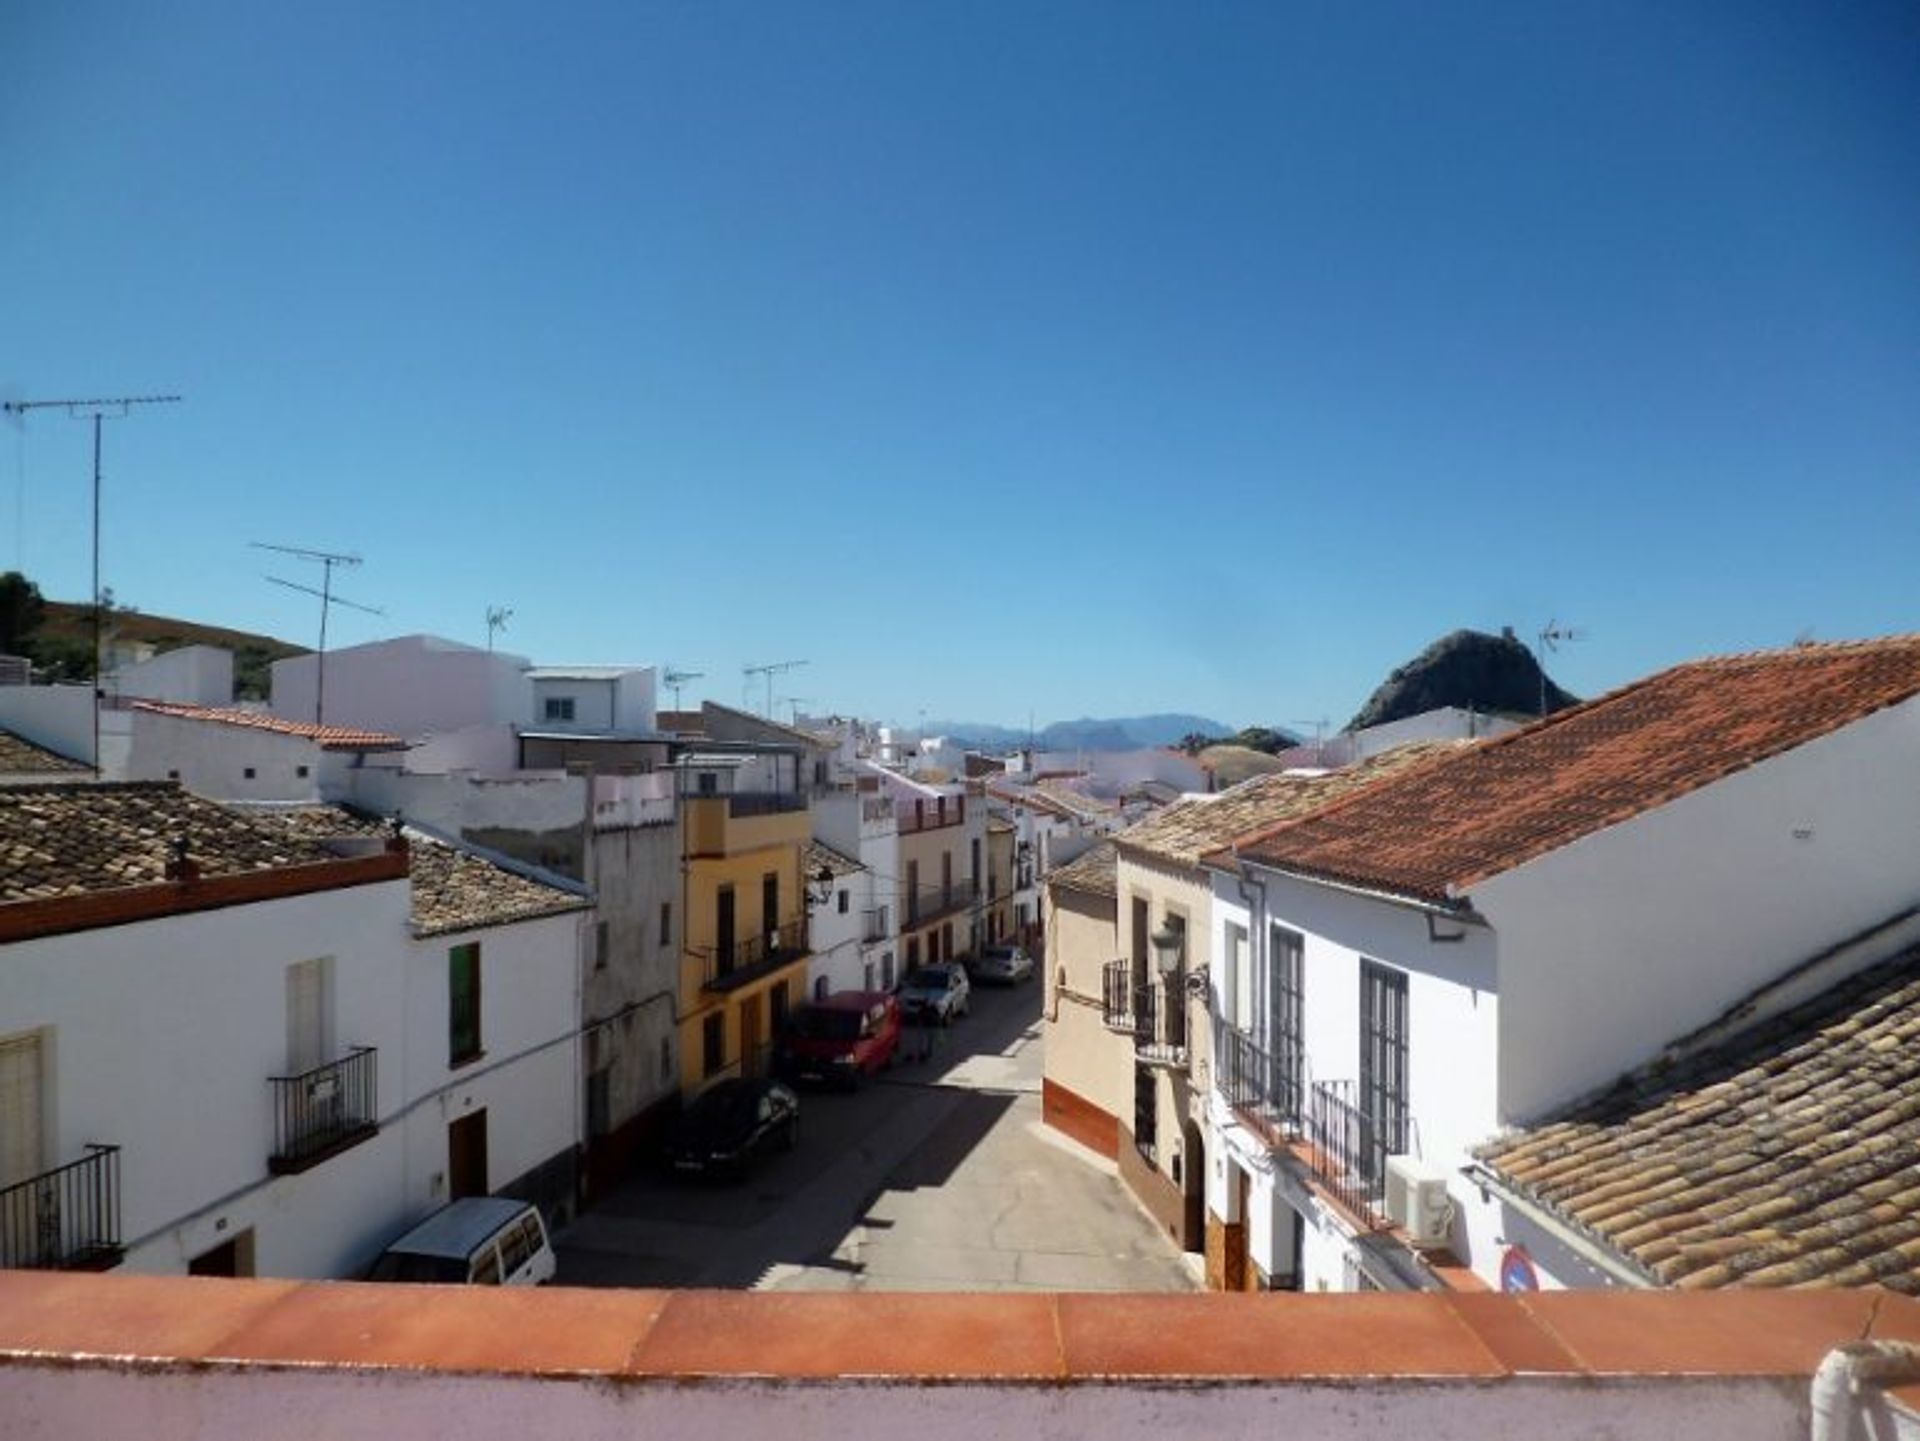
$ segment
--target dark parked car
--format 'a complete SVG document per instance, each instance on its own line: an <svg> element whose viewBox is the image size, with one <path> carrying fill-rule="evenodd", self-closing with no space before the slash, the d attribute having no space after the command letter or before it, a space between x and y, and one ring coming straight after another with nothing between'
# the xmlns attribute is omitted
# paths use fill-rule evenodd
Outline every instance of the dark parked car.
<svg viewBox="0 0 1920 1441"><path fill-rule="evenodd" d="M675 1171L743 1176L753 1156L770 1145L792 1150L797 1138L799 1103L797 1095L785 1084L769 1078L723 1080L705 1091L673 1123L665 1147L666 1162Z"/></svg>

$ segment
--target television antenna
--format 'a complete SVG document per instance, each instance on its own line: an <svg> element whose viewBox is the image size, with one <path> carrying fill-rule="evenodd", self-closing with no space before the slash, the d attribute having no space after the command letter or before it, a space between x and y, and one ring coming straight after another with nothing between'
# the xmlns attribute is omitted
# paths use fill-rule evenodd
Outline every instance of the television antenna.
<svg viewBox="0 0 1920 1441"><path fill-rule="evenodd" d="M1309 726L1313 728L1313 744L1317 747L1322 743L1331 723L1330 717L1324 715L1316 719L1304 720L1291 720L1285 723L1291 726L1302 727Z"/></svg>
<svg viewBox="0 0 1920 1441"><path fill-rule="evenodd" d="M773 687L775 675L807 665L809 661L800 659L757 665L746 665L742 667L744 682L743 690L751 687L753 676L763 676L766 688L766 705L763 714L769 720L774 719Z"/></svg>
<svg viewBox="0 0 1920 1441"><path fill-rule="evenodd" d="M797 727L800 710L800 706L813 704L813 698L791 695L781 698L790 706L790 724Z"/></svg>
<svg viewBox="0 0 1920 1441"><path fill-rule="evenodd" d="M674 710L681 710L681 691L684 684L689 681L702 678L705 673L678 669L670 665L665 668L662 678L662 684L672 690L674 697Z"/></svg>
<svg viewBox="0 0 1920 1441"><path fill-rule="evenodd" d="M486 609L487 649L489 653L493 652L496 635L506 630L507 623L514 613L511 608L502 606L491 606Z"/></svg>
<svg viewBox="0 0 1920 1441"><path fill-rule="evenodd" d="M332 573L336 566L358 566L363 563L359 556L269 543L251 542L252 547L277 552L322 565L323 587L317 588L271 575L263 577L271 583L321 598L314 720L316 726L324 724L324 681L328 615L334 606L341 606L378 616L386 614L383 610L347 600L332 593Z"/></svg>
<svg viewBox="0 0 1920 1441"><path fill-rule="evenodd" d="M1560 626L1556 620L1550 620L1539 633L1535 657L1539 680L1539 716L1544 717L1547 713L1547 678L1544 663L1546 653L1557 653L1562 644L1582 642L1589 638L1586 629L1569 626Z"/></svg>
<svg viewBox="0 0 1920 1441"><path fill-rule="evenodd" d="M0 407L6 415L23 418L31 409L64 408L71 418L90 418L92 422L93 459L92 478L92 568L91 609L92 615L93 767L96 778L100 775L100 719L103 619L103 594L100 581L101 483L102 421L126 417L133 406L176 403L182 398L177 394L161 395L82 399L7 400Z"/></svg>

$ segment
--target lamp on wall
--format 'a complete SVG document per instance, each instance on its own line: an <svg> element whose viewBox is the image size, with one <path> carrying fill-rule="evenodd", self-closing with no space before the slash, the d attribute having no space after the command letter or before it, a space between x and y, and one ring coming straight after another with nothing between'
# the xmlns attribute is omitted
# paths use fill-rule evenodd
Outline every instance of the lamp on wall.
<svg viewBox="0 0 1920 1441"><path fill-rule="evenodd" d="M830 867L822 864L807 881L807 895L810 909L825 905L832 895L834 878L834 874Z"/></svg>
<svg viewBox="0 0 1920 1441"><path fill-rule="evenodd" d="M1149 936L1149 941L1154 953L1158 970L1163 978L1171 976L1179 967L1183 956L1185 941L1184 931L1172 925L1170 921Z"/></svg>

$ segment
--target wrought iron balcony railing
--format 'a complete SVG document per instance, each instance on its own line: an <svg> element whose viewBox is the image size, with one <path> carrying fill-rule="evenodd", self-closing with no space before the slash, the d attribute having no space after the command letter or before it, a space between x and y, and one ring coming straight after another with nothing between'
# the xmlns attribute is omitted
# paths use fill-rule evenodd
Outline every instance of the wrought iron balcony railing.
<svg viewBox="0 0 1920 1441"><path fill-rule="evenodd" d="M119 1147L107 1145L88 1145L88 1156L0 1189L0 1268L63 1269L104 1269L118 1263L124 1253L120 1232Z"/></svg>
<svg viewBox="0 0 1920 1441"><path fill-rule="evenodd" d="M274 1117L274 1142L268 1165L274 1175L302 1172L378 1133L377 1054L373 1047L355 1047L343 1058L291 1077L271 1077Z"/></svg>
<svg viewBox="0 0 1920 1441"><path fill-rule="evenodd" d="M1387 1156L1407 1151L1407 1121L1370 1116L1358 1102L1354 1081L1314 1082L1309 1091L1305 1136L1310 1144L1309 1169L1342 1206L1373 1227L1386 1225L1383 1207Z"/></svg>
<svg viewBox="0 0 1920 1441"><path fill-rule="evenodd" d="M862 938L864 942L878 942L887 939L890 934L890 908L884 906L867 909L863 913Z"/></svg>
<svg viewBox="0 0 1920 1441"><path fill-rule="evenodd" d="M921 925L950 916L967 909L979 899L979 885L977 881L964 879L945 887L924 887L907 898L906 926L911 927Z"/></svg>
<svg viewBox="0 0 1920 1441"><path fill-rule="evenodd" d="M703 989L730 992L806 956L808 952L808 928L805 919L796 919L766 933L722 950L709 950L704 957Z"/></svg>
<svg viewBox="0 0 1920 1441"><path fill-rule="evenodd" d="M1283 1044L1279 1052L1271 1052L1239 1027L1221 1022L1214 1029L1213 1066L1217 1084L1229 1107L1274 1146L1299 1136L1302 1126L1300 1049L1297 1042Z"/></svg>
<svg viewBox="0 0 1920 1441"><path fill-rule="evenodd" d="M924 800L899 803L896 810L897 828L901 835L962 824L965 816L965 797L956 795L939 797L930 803Z"/></svg>
<svg viewBox="0 0 1920 1441"><path fill-rule="evenodd" d="M1183 980L1178 972L1170 979L1151 971L1143 982L1125 958L1106 963L1102 971L1102 1014L1107 1028L1133 1035L1137 1059L1152 1064L1184 1066L1188 1059L1187 1022Z"/></svg>

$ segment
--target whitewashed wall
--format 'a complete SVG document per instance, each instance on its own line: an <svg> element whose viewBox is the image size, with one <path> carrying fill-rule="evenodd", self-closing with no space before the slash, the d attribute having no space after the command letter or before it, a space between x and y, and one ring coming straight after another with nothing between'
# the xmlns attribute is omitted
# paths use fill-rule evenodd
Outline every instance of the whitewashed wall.
<svg viewBox="0 0 1920 1441"><path fill-rule="evenodd" d="M234 653L219 647L193 645L178 648L120 668L108 675L106 685L109 695L215 706L230 706L234 699Z"/></svg>
<svg viewBox="0 0 1920 1441"><path fill-rule="evenodd" d="M1499 1119L1522 1124L1629 1069L1789 968L1920 901L1920 702L1910 700L1474 887L1472 900L1500 934L1504 1021L1500 1034Z"/></svg>
<svg viewBox="0 0 1920 1441"><path fill-rule="evenodd" d="M93 689L84 685L57 685L53 686L0 686L0 727L61 755L90 764L93 757Z"/></svg>
<svg viewBox="0 0 1920 1441"><path fill-rule="evenodd" d="M489 724L522 723L531 715L531 687L525 675L529 663L522 657L484 650L431 636L414 635L333 651L325 659L325 719L328 724L378 729L407 737ZM277 715L309 722L313 721L318 658L308 655L274 662L271 707Z"/></svg>
<svg viewBox="0 0 1920 1441"><path fill-rule="evenodd" d="M309 739L266 730L135 709L130 714L132 736L127 778L138 780L177 780L190 791L213 799L242 801L313 802L321 796L323 751Z"/></svg>

